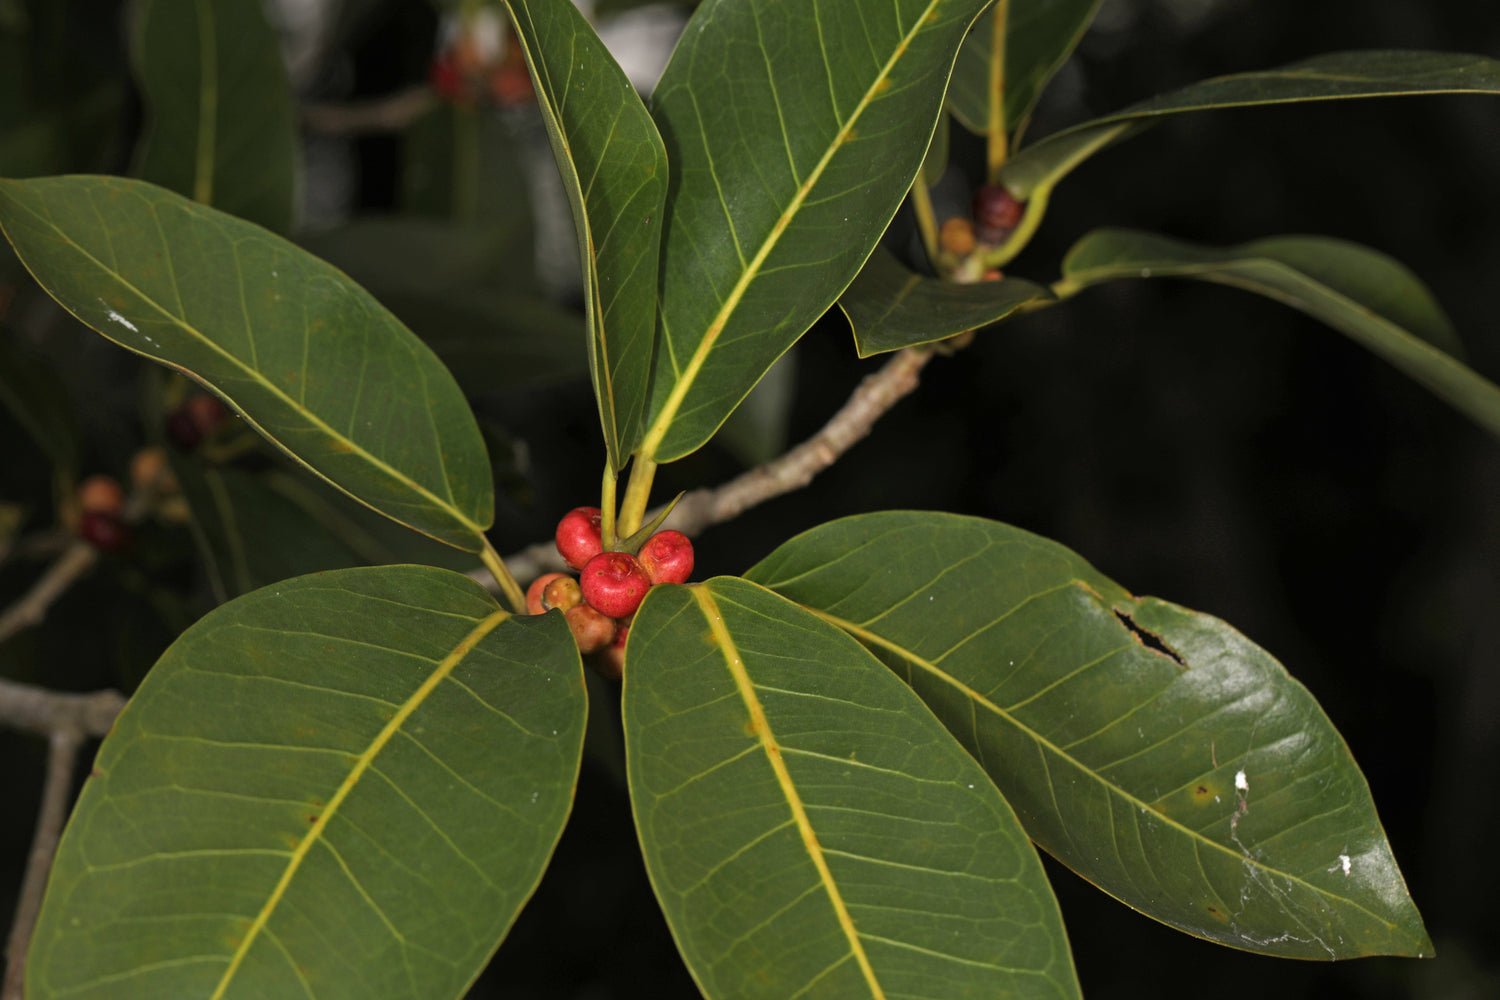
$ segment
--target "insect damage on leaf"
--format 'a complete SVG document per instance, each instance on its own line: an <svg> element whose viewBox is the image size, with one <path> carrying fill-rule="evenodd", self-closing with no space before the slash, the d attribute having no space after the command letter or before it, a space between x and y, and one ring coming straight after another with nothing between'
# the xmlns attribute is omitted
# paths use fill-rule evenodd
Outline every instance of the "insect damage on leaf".
<svg viewBox="0 0 1500 1000"><path fill-rule="evenodd" d="M1126 613L1116 608L1112 609L1115 616L1125 628L1131 632L1135 640L1147 648L1167 657L1182 667L1187 667L1186 661L1177 652L1172 649L1157 635L1141 627Z"/></svg>

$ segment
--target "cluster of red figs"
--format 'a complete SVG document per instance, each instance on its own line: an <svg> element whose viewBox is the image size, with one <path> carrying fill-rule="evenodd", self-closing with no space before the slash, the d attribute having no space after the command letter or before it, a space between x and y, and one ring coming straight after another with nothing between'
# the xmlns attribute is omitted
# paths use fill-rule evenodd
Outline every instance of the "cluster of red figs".
<svg viewBox="0 0 1500 1000"><path fill-rule="evenodd" d="M486 8L477 13L445 23L439 50L429 67L429 82L435 92L446 101L470 109L491 104L503 107L513 107L531 103L535 97L533 84L514 29L504 28L493 10Z"/></svg>
<svg viewBox="0 0 1500 1000"><path fill-rule="evenodd" d="M968 257L978 251L1003 245L1021 221L1026 208L1003 184L988 184L978 189L971 202L971 217L955 216L944 221L939 232L939 242L942 250L960 259ZM999 271L993 269L983 273L983 280L997 280L1002 276Z"/></svg>
<svg viewBox="0 0 1500 1000"><path fill-rule="evenodd" d="M579 577L560 572L546 573L531 584L526 595L527 611L533 614L562 610L579 648L596 671L608 678L618 679L623 673L625 643L632 618L651 586L661 583L687 583L695 564L692 542L681 532L669 529L653 533L634 555L627 551L603 549L600 508L582 507L570 511L560 520L554 537L558 552Z"/></svg>

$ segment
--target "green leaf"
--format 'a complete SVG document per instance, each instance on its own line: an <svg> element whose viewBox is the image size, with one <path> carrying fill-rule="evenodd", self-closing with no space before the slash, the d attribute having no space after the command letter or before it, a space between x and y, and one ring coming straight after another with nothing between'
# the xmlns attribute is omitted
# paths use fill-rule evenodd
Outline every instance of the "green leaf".
<svg viewBox="0 0 1500 1000"><path fill-rule="evenodd" d="M1078 997L1079 992L1060 916L1038 859L1013 813L984 774L912 693L847 635L742 579L720 578L695 587L653 587L630 630L623 710L630 792L651 881L688 966L707 997L743 1000L849 998Z"/></svg>
<svg viewBox="0 0 1500 1000"><path fill-rule="evenodd" d="M1012 314L1049 305L1056 300L1050 290L1021 278L1007 277L1002 280L972 284L959 284L917 275L883 248L878 248L838 301L853 330L858 354L864 357L940 340L994 323Z"/></svg>
<svg viewBox="0 0 1500 1000"><path fill-rule="evenodd" d="M1020 131L1024 126L1046 84L1071 55L1096 14L1103 0L1000 0L968 36L957 58L948 95L948 107L969 131L986 136L996 124L1008 135ZM1004 38L1003 46L996 46L997 35Z"/></svg>
<svg viewBox="0 0 1500 1000"><path fill-rule="evenodd" d="M917 175L930 142L954 53L985 0L897 0L881 5L862 0L709 0L697 8L653 96L653 108L674 167L673 188L663 243L660 340L654 365L650 422L640 450L657 462L678 459L702 445L778 357L828 308L858 272Z"/></svg>
<svg viewBox="0 0 1500 1000"><path fill-rule="evenodd" d="M132 56L148 113L148 127L137 154L137 173L144 179L283 234L292 228L297 190L295 125L290 90L278 40L266 18L263 4L241 0L142 0L138 7Z"/></svg>
<svg viewBox="0 0 1500 1000"><path fill-rule="evenodd" d="M857 636L909 683L984 766L1038 844L1096 885L1145 914L1199 937L1266 954L1312 959L1432 954L1432 947L1385 838L1366 783L1339 734L1314 700L1272 657L1221 621L1151 598L1135 598L1063 546L1004 524L940 513L891 512L838 520L792 539L752 570L748 576Z"/></svg>
<svg viewBox="0 0 1500 1000"><path fill-rule="evenodd" d="M577 650L560 615L511 618L473 581L448 571L411 566L348 570L288 581L223 606L196 623L163 655L105 741L60 846L27 966L30 1000L156 1000L163 997L315 997L319 1000L460 997L493 952L540 878L570 811L584 733L585 695Z"/></svg>
<svg viewBox="0 0 1500 1000"><path fill-rule="evenodd" d="M1417 94L1452 93L1500 93L1500 61L1476 55L1411 51L1371 51L1327 54L1276 69L1218 77L1163 94L1098 119L1063 130L1015 153L1002 169L1000 179L1018 199L1044 197L1068 172L1099 150L1174 114L1222 108Z"/></svg>
<svg viewBox="0 0 1500 1000"><path fill-rule="evenodd" d="M1445 314L1420 281L1397 261L1365 247L1335 239L1307 236L1280 236L1223 249L1198 246L1147 233L1104 228L1086 236L1074 246L1063 263L1064 279L1057 289L1063 296L1090 285L1120 278L1175 276L1226 284L1273 298L1323 321L1384 358L1493 434L1500 435L1500 388L1459 361L1464 351Z"/></svg>
<svg viewBox="0 0 1500 1000"><path fill-rule="evenodd" d="M0 224L31 273L71 313L118 344L190 375L225 397L265 437L334 485L389 517L456 547L477 551L494 514L490 467L477 425L455 382L430 350L345 275L278 236L144 182L105 177L66 177L0 182Z"/></svg>
<svg viewBox="0 0 1500 1000"><path fill-rule="evenodd" d="M572 208L585 281L591 369L611 468L619 472L637 446L645 413L654 336L658 262L668 179L668 162L655 123L621 69L571 0L507 0L534 79L538 99Z"/></svg>

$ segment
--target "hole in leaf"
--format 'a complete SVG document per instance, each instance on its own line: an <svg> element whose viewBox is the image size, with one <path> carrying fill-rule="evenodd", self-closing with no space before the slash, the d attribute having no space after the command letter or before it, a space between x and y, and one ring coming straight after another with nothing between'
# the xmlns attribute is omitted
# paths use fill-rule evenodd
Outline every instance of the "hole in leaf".
<svg viewBox="0 0 1500 1000"><path fill-rule="evenodd" d="M1137 641L1147 648L1167 657L1182 667L1187 667L1185 660L1173 650L1157 635L1141 627L1127 614L1117 609L1113 609L1113 613L1123 626L1129 630Z"/></svg>

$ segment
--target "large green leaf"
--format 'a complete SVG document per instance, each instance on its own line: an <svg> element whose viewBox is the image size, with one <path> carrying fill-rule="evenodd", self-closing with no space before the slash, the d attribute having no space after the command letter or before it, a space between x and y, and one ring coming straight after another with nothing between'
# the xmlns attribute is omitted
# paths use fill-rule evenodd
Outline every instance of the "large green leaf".
<svg viewBox="0 0 1500 1000"><path fill-rule="evenodd" d="M146 183L110 177L66 177L0 182L0 224L31 273L69 312L113 341L196 378L222 395L271 441L341 489L378 511L451 545L477 551L494 514L490 467L477 425L459 389L435 355L366 293L341 273L292 244L255 226Z"/></svg>
<svg viewBox="0 0 1500 1000"><path fill-rule="evenodd" d="M1385 838L1364 779L1344 742L1310 694L1269 655L1221 621L1151 598L1135 598L1062 546L1006 525L948 514L894 512L843 519L793 538L748 575L855 635L905 678L986 768L1037 843L1089 880L1141 912L1202 938L1267 954L1315 960L1381 954L1428 955L1433 950Z"/></svg>
<svg viewBox="0 0 1500 1000"><path fill-rule="evenodd" d="M697 8L652 98L673 165L673 186L663 242L660 339L655 359L649 427L641 445L643 454L662 462L679 458L702 445L777 358L831 305L863 264L917 174L933 132L954 53L984 0L896 0L878 5L861 0L708 0Z"/></svg>
<svg viewBox="0 0 1500 1000"><path fill-rule="evenodd" d="M1500 61L1476 55L1412 51L1367 51L1326 54L1276 69L1217 77L1157 96L1114 113L1058 132L1014 154L1001 170L1001 181L1020 199L1044 197L1072 169L1099 150L1172 115L1221 108L1432 93L1500 93Z"/></svg>
<svg viewBox="0 0 1500 1000"><path fill-rule="evenodd" d="M106 739L61 844L30 954L27 982L30 1000L159 1000L163 998L457 999L482 968L540 878L570 811L584 732L585 698L577 650L560 615L511 618L473 580L444 570L406 566L348 570L285 582L223 606L190 628L163 656Z"/></svg>
<svg viewBox="0 0 1500 1000"><path fill-rule="evenodd" d="M955 65L947 105L965 127L981 136L998 126L1008 135L1022 129L1046 84L1067 59L1094 18L1103 0L1000 0L967 37Z"/></svg>
<svg viewBox="0 0 1500 1000"><path fill-rule="evenodd" d="M611 467L621 470L638 443L646 408L655 325L658 264L668 177L667 159L655 123L621 69L571 0L507 0L535 82L538 99L573 212L585 281L591 370Z"/></svg>
<svg viewBox="0 0 1500 1000"><path fill-rule="evenodd" d="M1223 249L1198 246L1152 234L1126 230L1102 229L1085 236L1067 255L1058 292L1065 295L1097 283L1122 278L1176 276L1227 284L1274 298L1323 321L1384 358L1495 435L1500 435L1500 388L1456 359L1463 356L1462 346L1443 311L1420 281L1398 262L1378 252L1342 240L1307 236L1280 236Z"/></svg>
<svg viewBox="0 0 1500 1000"><path fill-rule="evenodd" d="M623 708L630 790L649 875L689 968L710 1000L905 998L1078 997L1079 993L1061 920L1043 871L1013 812L975 763L906 687L849 637L775 595L739 579L719 578L696 587L655 587L636 616L630 633Z"/></svg>
<svg viewBox="0 0 1500 1000"><path fill-rule="evenodd" d="M1055 302L1055 296L1046 288L1013 276L999 281L961 284L925 277L910 270L887 251L878 248L838 301L852 328L860 358L936 341L994 323L1018 311L1037 308Z"/></svg>
<svg viewBox="0 0 1500 1000"><path fill-rule="evenodd" d="M140 177L283 234L292 228L297 190L295 123L291 95L279 44L261 3L242 0L140 0L136 17L133 60L146 105L148 126L137 156Z"/></svg>

